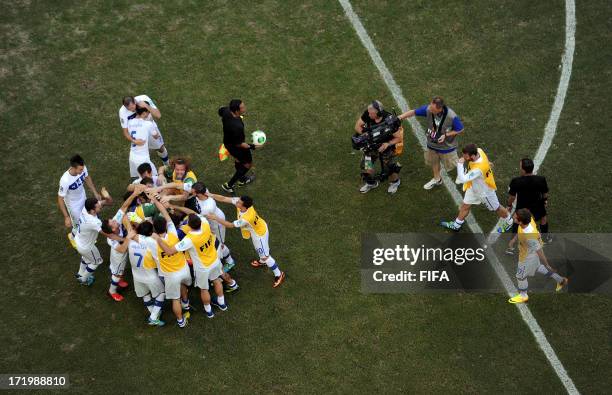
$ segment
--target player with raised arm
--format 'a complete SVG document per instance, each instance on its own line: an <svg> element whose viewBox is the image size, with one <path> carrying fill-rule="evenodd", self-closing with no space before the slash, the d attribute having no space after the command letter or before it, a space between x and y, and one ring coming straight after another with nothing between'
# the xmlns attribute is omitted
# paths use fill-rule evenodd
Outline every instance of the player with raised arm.
<svg viewBox="0 0 612 395"><path fill-rule="evenodd" d="M559 292L562 288L568 284L568 278L561 276L552 269L542 249L543 243L535 222L531 214L528 209L522 208L516 211L514 215L514 221L519 224L518 231L519 253L518 266L516 275L519 293L508 300L508 302L514 304L527 302L529 298L527 294L528 288L528 277L533 276L537 272L553 279L557 282L556 291Z"/></svg>
<svg viewBox="0 0 612 395"><path fill-rule="evenodd" d="M190 194L191 186L197 182L197 177L191 168L191 160L187 157L178 157L171 159L169 166L160 167L159 171L161 182L164 188L157 188L158 191L164 191L162 201L163 203L176 202L195 211L196 211L195 200ZM164 184L171 184L171 186L163 185Z"/></svg>
<svg viewBox="0 0 612 395"><path fill-rule="evenodd" d="M124 97L122 101L122 105L119 110L119 117L124 136L129 141L134 144L141 145L147 144L148 148L156 150L158 155L164 164L168 165L168 153L165 144L155 120L161 118L161 113L152 99L148 96L143 94L135 97L131 96ZM147 119L153 123L159 137L158 139L150 139L146 142L143 140L130 135L131 130L128 130L128 121L136 117L136 113L137 105L146 108L150 114Z"/></svg>
<svg viewBox="0 0 612 395"><path fill-rule="evenodd" d="M189 214L188 223L190 230L181 241L173 246L167 245L164 240L159 239L158 243L165 253L171 255L180 252L188 252L192 260L195 279L195 286L201 289L200 293L205 312L208 318L214 318L214 313L211 306L211 302L222 311L226 311L228 307L225 302L221 278L222 272L222 266L217 253L217 241L210 228L209 221L193 212ZM211 301L211 297L209 291L209 282L213 283L217 297L215 301Z"/></svg>
<svg viewBox="0 0 612 395"><path fill-rule="evenodd" d="M512 216L505 207L501 206L496 194L496 186L491 166L487 156L483 150L474 144L468 144L462 148L463 157L458 159L457 166L457 177L455 182L458 184L463 184L463 189L465 193L463 201L456 219L453 221L442 221L440 225L445 228L455 231L459 231L470 211L471 205L484 204L488 210L496 212L498 216L504 220L498 231L505 232L512 228ZM468 171L464 172L463 165L464 161L468 163Z"/></svg>
<svg viewBox="0 0 612 395"><path fill-rule="evenodd" d="M227 267L223 266L221 277L226 285L225 292L230 293L237 291L239 288L238 282L230 276L229 272L235 263L231 256L229 248L223 244L223 239L220 239L218 235L215 231L215 226L220 234L225 238L225 227L221 226L218 222L208 219L207 221L216 239L217 254L221 260L224 250L229 258L225 261L233 264ZM221 214L220 218L225 219L225 216L221 210L217 208L218 211L213 210L207 211L211 207L209 203L206 212L201 212L199 213L185 207L175 206L170 206L175 210L187 215L195 214L204 217L210 213ZM202 192L199 194L204 196L216 206L216 204L213 199L205 195L207 190L203 183L197 182L191 192L195 192L196 189ZM188 223L179 229L179 238L182 239L181 232L186 235L192 230ZM195 197L199 197L197 193ZM187 255L192 256L188 252Z"/></svg>
<svg viewBox="0 0 612 395"><path fill-rule="evenodd" d="M154 232L149 240L147 238L147 246L151 251L158 266L159 275L164 279L166 299L172 300L172 310L176 317L178 326L183 329L187 324L190 316L189 311L190 307L188 295L188 288L192 283L191 275L184 255L181 251L173 254L167 254L158 244L158 240L163 240L167 246L174 247L179 241L177 231L165 207L157 200L157 199L151 198L163 217L155 217L153 222ZM183 315L183 309L187 310Z"/></svg>
<svg viewBox="0 0 612 395"><path fill-rule="evenodd" d="M147 238L152 236L153 230L153 226L150 222L146 221L138 225L137 230L137 234L134 233L130 222L124 217L124 225L128 231L127 243L123 243L122 248L127 247L127 249L132 272L134 288L137 297L142 298L145 306L149 311L150 315L147 320L148 324L152 326L162 326L166 323L160 320L161 311L165 300L165 288L158 275L156 263L151 252L147 247Z"/></svg>
<svg viewBox="0 0 612 395"><path fill-rule="evenodd" d="M148 163L151 167L153 176L157 176L157 170L151 161L147 144L150 139L157 139L161 138L153 121L148 121L149 111L146 107L136 106L136 116L128 121L127 124L130 136L134 139L130 147L129 163L130 169L130 177L139 177L138 168L142 163ZM140 144L143 140L145 142Z"/></svg>
<svg viewBox="0 0 612 395"><path fill-rule="evenodd" d="M248 196L236 197L232 198L210 193L208 195L216 201L226 203L233 204L237 210L237 220L230 222L223 219L213 214L207 215L209 219L215 221L228 228L240 228L242 235L244 239L251 239L254 247L258 254L259 259L251 262L252 267L258 267L267 266L272 270L275 277L273 284L274 289L283 283L285 276L285 272L281 271L276 263L275 259L270 255L269 248L269 231L266 221L258 215L253 206L253 199Z"/></svg>
<svg viewBox="0 0 612 395"><path fill-rule="evenodd" d="M147 187L146 185L137 185L133 192L124 202L117 212L112 218L103 220L101 227L102 231L108 234L115 235L119 238L107 238L107 242L111 248L110 253L110 263L111 279L108 294L115 302L120 302L124 299L122 295L118 293L118 288L127 288L129 284L122 278L127 260L127 248L122 247L127 241L125 238L127 234L127 230L122 225L124 217L133 200L137 198Z"/></svg>
<svg viewBox="0 0 612 395"><path fill-rule="evenodd" d="M87 198L77 225L74 239L77 250L81 256L80 267L78 272L75 276L80 284L89 286L92 285L95 279L93 274L99 265L102 264L103 260L95 244L99 233L106 237L118 239L116 235L107 233L102 230L102 221L98 218L98 214L106 201L100 201L96 198Z"/></svg>

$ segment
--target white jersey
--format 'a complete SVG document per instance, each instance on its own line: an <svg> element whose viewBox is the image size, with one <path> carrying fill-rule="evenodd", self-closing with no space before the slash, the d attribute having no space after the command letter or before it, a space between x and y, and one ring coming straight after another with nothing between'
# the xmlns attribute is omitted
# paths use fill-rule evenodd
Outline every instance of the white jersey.
<svg viewBox="0 0 612 395"><path fill-rule="evenodd" d="M217 206L216 202L213 198L209 198L202 200L196 198L197 205L201 216L205 216L211 214L215 215L221 219L225 220L225 215L223 211ZM220 242L224 244L225 238L225 230L223 226L216 221L212 220L208 220L210 227L212 231Z"/></svg>
<svg viewBox="0 0 612 395"><path fill-rule="evenodd" d="M127 128L128 122L131 119L135 118L135 112L129 111L126 107L122 105L119 110L119 117L122 128ZM139 95L134 98L136 103L144 101L148 102L151 108L157 109L156 105L150 97L146 95ZM150 114L147 120L153 121L153 120Z"/></svg>
<svg viewBox="0 0 612 395"><path fill-rule="evenodd" d="M145 266L145 258L148 252L147 241L148 238L141 235L138 237L138 241L132 240L129 241L128 249L129 259L131 265L133 277L135 281L146 283L159 280L156 268L149 268Z"/></svg>
<svg viewBox="0 0 612 395"><path fill-rule="evenodd" d="M150 121L142 119L135 118L128 121L128 131L131 137L135 139L139 139L144 141L144 145L137 145L132 143L130 147L130 160L134 161L141 160L143 162L150 161L148 142L152 135L157 133L157 129L154 123Z"/></svg>
<svg viewBox="0 0 612 395"><path fill-rule="evenodd" d="M125 214L122 210L118 210L114 217L112 219L119 223L119 232L118 236L123 237L121 238L125 237L123 225L122 227L122 221ZM120 241L109 238L107 238L107 243L111 248L112 249L116 249L121 244Z"/></svg>
<svg viewBox="0 0 612 395"><path fill-rule="evenodd" d="M79 221L75 237L75 241L78 249L85 250L89 250L95 245L98 235L101 230L102 221L98 217L90 214L83 207Z"/></svg>
<svg viewBox="0 0 612 395"><path fill-rule="evenodd" d="M77 221L85 204L86 196L84 182L85 178L88 177L88 172L86 167L84 167L83 172L75 176L71 175L69 171L66 171L62 176L59 183L58 195L63 198L69 211L71 216Z"/></svg>

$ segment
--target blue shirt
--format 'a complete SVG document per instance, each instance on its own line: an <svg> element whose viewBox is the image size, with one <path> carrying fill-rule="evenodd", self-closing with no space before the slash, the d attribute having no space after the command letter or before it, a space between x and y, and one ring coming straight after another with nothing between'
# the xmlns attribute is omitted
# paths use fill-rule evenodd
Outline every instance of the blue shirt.
<svg viewBox="0 0 612 395"><path fill-rule="evenodd" d="M460 120L458 116L453 119L452 128L452 130L458 132L462 132L464 128L464 126ZM415 115L418 116L422 117L426 117L427 113L427 109L428 105L427 104L422 106L415 109Z"/></svg>

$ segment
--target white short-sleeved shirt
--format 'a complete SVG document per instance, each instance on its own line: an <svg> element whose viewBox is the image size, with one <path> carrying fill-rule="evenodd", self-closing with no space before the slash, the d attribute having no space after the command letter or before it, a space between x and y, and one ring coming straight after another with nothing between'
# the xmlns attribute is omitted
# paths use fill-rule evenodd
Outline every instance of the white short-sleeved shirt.
<svg viewBox="0 0 612 395"><path fill-rule="evenodd" d="M85 178L88 177L88 172L86 167L84 167L83 172L75 176L71 175L68 170L63 174L60 180L59 185L58 195L64 198L67 206L71 208L74 207L83 206L86 198L84 183Z"/></svg>
<svg viewBox="0 0 612 395"><path fill-rule="evenodd" d="M148 247L148 240L156 241L152 239L141 235L140 234L136 240L130 240L128 247L128 255L132 270L133 277L135 281L146 283L153 281L158 281L158 277L156 269L144 268L144 259L148 251L151 251Z"/></svg>
<svg viewBox="0 0 612 395"><path fill-rule="evenodd" d="M153 122L141 119L135 118L128 121L128 131L131 137L135 139L139 139L144 141L144 145L137 145L132 143L130 147L130 158L132 159L141 158L148 161L150 159L149 154L148 142L152 135L156 133L157 128Z"/></svg>
<svg viewBox="0 0 612 395"><path fill-rule="evenodd" d="M198 204L199 212L202 216L213 214L222 219L226 219L224 213L217 205L213 198L209 198L202 200L196 198L197 204ZM216 225L216 221L209 221L211 226Z"/></svg>
<svg viewBox="0 0 612 395"><path fill-rule="evenodd" d="M127 128L128 122L130 119L135 118L135 112L129 111L126 107L122 105L119 110L119 115L120 123L122 128ZM152 108L157 109L156 105L150 97L146 95L139 95L134 98L136 103L144 101L148 102ZM149 120L153 121L151 115L149 115Z"/></svg>
<svg viewBox="0 0 612 395"><path fill-rule="evenodd" d="M87 250L92 248L95 244L99 233L101 229L102 222L98 217L90 214L83 207L79 221L75 237L75 241L79 249Z"/></svg>
<svg viewBox="0 0 612 395"><path fill-rule="evenodd" d="M123 237L125 237L124 230L124 229L122 225L122 221L125 214L122 210L118 210L114 217L112 219L119 223L119 232L118 236ZM121 244L120 241L108 238L107 239L107 243L112 249L116 249Z"/></svg>

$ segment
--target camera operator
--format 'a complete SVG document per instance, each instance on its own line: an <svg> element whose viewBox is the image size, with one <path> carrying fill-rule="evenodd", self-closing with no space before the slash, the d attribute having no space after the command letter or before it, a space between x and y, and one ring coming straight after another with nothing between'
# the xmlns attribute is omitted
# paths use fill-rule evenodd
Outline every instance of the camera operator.
<svg viewBox="0 0 612 395"><path fill-rule="evenodd" d="M380 159L382 167L382 173L388 174L389 178L389 182L388 193L392 194L396 193L401 181L399 175L402 166L397 162L396 145L403 144L403 129L400 124L396 131L388 136L387 140L378 146L369 146L362 149L363 154L360 166L364 184L359 191L365 193L379 186L379 180L375 175L375 163ZM393 115L384 109L382 103L377 100L373 100L368 106L366 110L357 121L355 126L355 130L358 135L376 130L385 125L385 120Z"/></svg>

